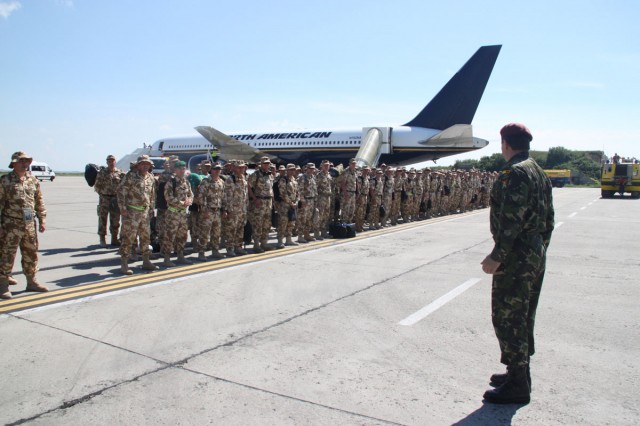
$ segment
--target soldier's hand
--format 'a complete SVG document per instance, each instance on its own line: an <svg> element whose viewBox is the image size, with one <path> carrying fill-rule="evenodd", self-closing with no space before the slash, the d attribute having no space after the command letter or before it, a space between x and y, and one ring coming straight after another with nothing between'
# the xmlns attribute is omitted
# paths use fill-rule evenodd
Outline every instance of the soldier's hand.
<svg viewBox="0 0 640 426"><path fill-rule="evenodd" d="M193 200L192 199L188 199L184 201L184 206L187 207L191 206L193 204Z"/></svg>
<svg viewBox="0 0 640 426"><path fill-rule="evenodd" d="M39 227L39 232L41 233L45 232L46 228L46 226L45 222L40 222Z"/></svg>
<svg viewBox="0 0 640 426"><path fill-rule="evenodd" d="M489 256L491 255L488 255L481 263L483 272L487 274L494 275L497 271L501 264L501 263L496 261Z"/></svg>

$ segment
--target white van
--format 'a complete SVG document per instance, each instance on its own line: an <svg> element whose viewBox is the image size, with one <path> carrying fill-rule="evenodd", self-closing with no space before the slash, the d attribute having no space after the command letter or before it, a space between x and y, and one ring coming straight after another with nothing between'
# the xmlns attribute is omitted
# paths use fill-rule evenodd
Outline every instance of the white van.
<svg viewBox="0 0 640 426"><path fill-rule="evenodd" d="M33 161L30 166L31 175L42 181L47 180L53 181L55 178L55 173L48 164L41 162Z"/></svg>

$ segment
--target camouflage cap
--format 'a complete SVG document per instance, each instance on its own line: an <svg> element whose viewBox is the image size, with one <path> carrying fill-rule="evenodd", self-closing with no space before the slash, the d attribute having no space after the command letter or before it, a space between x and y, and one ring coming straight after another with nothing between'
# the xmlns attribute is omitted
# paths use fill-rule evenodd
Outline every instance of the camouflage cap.
<svg viewBox="0 0 640 426"><path fill-rule="evenodd" d="M214 170L221 170L222 168L222 166L218 163L216 163L212 165L211 168L212 172Z"/></svg>
<svg viewBox="0 0 640 426"><path fill-rule="evenodd" d="M278 171L285 171L286 169L287 168L283 165L281 165L278 167Z"/></svg>
<svg viewBox="0 0 640 426"><path fill-rule="evenodd" d="M314 163L307 163L306 167L309 169L314 169L316 168Z"/></svg>
<svg viewBox="0 0 640 426"><path fill-rule="evenodd" d="M23 159L27 159L31 161L34 159L23 151L18 151L13 154L11 158L11 161L8 167L13 169L13 165Z"/></svg>
<svg viewBox="0 0 640 426"><path fill-rule="evenodd" d="M142 155L137 158L136 164L147 163L153 165L153 163L150 158L149 155Z"/></svg>
<svg viewBox="0 0 640 426"><path fill-rule="evenodd" d="M295 164L291 163L289 163L288 165L287 163L286 169L289 170L295 170L296 168Z"/></svg>
<svg viewBox="0 0 640 426"><path fill-rule="evenodd" d="M106 157L106 161L112 160L116 160L116 157L113 155L109 155Z"/></svg>
<svg viewBox="0 0 640 426"><path fill-rule="evenodd" d="M261 164L270 164L271 162L269 158L265 156L261 158Z"/></svg>
<svg viewBox="0 0 640 426"><path fill-rule="evenodd" d="M247 163L242 160L236 160L235 162L235 166L238 167L247 167Z"/></svg>

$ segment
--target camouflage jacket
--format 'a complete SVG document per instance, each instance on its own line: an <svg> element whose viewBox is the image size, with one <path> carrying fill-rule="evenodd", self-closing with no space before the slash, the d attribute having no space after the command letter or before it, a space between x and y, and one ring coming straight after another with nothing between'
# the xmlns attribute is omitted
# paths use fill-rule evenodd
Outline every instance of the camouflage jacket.
<svg viewBox="0 0 640 426"><path fill-rule="evenodd" d="M111 171L105 167L101 168L96 178L94 186L94 190L101 195L108 196L113 196L117 194L117 189L122 179L124 178L125 174L117 168L113 171Z"/></svg>
<svg viewBox="0 0 640 426"><path fill-rule="evenodd" d="M370 181L370 195L378 197L381 197L383 194L385 181L383 175L379 176L381 177L372 178Z"/></svg>
<svg viewBox="0 0 640 426"><path fill-rule="evenodd" d="M369 176L365 177L361 175L362 176L358 176L357 181L357 193L358 197L366 198L369 194L370 185Z"/></svg>
<svg viewBox="0 0 640 426"><path fill-rule="evenodd" d="M221 178L215 180L207 178L201 182L196 191L194 202L205 209L220 209L223 207L223 203L225 188L225 181Z"/></svg>
<svg viewBox="0 0 640 426"><path fill-rule="evenodd" d="M24 213L23 209L30 209L34 211L41 223L45 221L46 215L46 211L41 190L39 181L34 177L28 174L23 178L19 178L16 173L13 171L0 178L0 212L4 216L20 219L24 217Z"/></svg>
<svg viewBox="0 0 640 426"><path fill-rule="evenodd" d="M522 152L514 156L503 168L491 192L490 228L495 244L490 258L503 263L505 259L515 248L531 246L536 244L536 240L540 237L545 246L548 246L554 226L554 212L552 200L552 187L550 181L538 164L528 156L528 152Z"/></svg>
<svg viewBox="0 0 640 426"><path fill-rule="evenodd" d="M180 209L185 209L184 201L193 200L193 194L190 183L184 175L182 178L176 177L168 181L165 186L164 191L165 198L167 202L168 207Z"/></svg>
<svg viewBox="0 0 640 426"><path fill-rule="evenodd" d="M298 183L294 177L290 178L288 176L284 176L279 179L277 184L279 188L280 198L281 196L281 202L285 204L293 204L298 202L299 198Z"/></svg>
<svg viewBox="0 0 640 426"><path fill-rule="evenodd" d="M266 198L273 197L273 184L274 178L272 174L264 172L260 170L256 170L248 179L248 184L251 188L253 196L260 198Z"/></svg>
<svg viewBox="0 0 640 426"><path fill-rule="evenodd" d="M332 178L330 174L321 172L316 175L316 180L317 190L319 195L332 195Z"/></svg>
<svg viewBox="0 0 640 426"><path fill-rule="evenodd" d="M393 194L395 187L395 178L392 176L386 176L385 174L384 183L384 187L383 194L388 195L388 196Z"/></svg>
<svg viewBox="0 0 640 426"><path fill-rule="evenodd" d="M298 178L298 183L300 195L301 199L311 198L315 198L318 194L317 188L317 184L314 176L310 176L306 174L301 174Z"/></svg>
<svg viewBox="0 0 640 426"><path fill-rule="evenodd" d="M136 170L128 172L120 184L117 193L118 204L121 211L127 210L127 206L145 207L147 209L153 209L155 202L155 179L151 173L148 173L144 176L140 175Z"/></svg>
<svg viewBox="0 0 640 426"><path fill-rule="evenodd" d="M247 182L244 177L238 177L232 175L225 180L225 190L223 204L225 210L231 213L246 213L247 209L248 193L248 189Z"/></svg>
<svg viewBox="0 0 640 426"><path fill-rule="evenodd" d="M357 185L356 180L357 182L357 177L356 172L351 170L352 169L347 168L344 173L344 179L343 190L346 191L351 192L355 192L357 188L356 187Z"/></svg>

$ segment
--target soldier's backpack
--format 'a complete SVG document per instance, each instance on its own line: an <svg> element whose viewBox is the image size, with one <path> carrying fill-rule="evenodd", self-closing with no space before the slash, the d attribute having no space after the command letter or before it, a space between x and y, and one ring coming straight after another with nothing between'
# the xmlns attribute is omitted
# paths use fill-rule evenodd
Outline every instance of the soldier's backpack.
<svg viewBox="0 0 640 426"><path fill-rule="evenodd" d="M90 163L85 166L85 171L84 176L87 183L90 187L94 187L100 168L99 166L95 164Z"/></svg>
<svg viewBox="0 0 640 426"><path fill-rule="evenodd" d="M336 222L329 225L329 232L333 238L339 239L352 238L356 236L355 224L349 224L340 222Z"/></svg>

